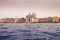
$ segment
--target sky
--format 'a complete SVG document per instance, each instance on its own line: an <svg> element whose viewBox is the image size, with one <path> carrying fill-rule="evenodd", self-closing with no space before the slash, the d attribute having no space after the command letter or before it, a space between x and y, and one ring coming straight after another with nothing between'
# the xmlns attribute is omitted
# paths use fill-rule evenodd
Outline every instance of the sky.
<svg viewBox="0 0 60 40"><path fill-rule="evenodd" d="M48 17L51 16L51 17L55 16L59 16L60 18L60 0L0 0L0 18L11 17L9 18L13 17L11 18L18 17L24 17L30 13L34 12L35 14L36 12L37 17L42 17L40 18L44 17Z"/></svg>

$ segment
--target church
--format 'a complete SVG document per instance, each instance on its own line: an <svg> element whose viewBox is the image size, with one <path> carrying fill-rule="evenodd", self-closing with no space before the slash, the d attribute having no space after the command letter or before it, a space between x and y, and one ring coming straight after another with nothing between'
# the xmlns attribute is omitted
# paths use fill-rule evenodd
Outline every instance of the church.
<svg viewBox="0 0 60 40"><path fill-rule="evenodd" d="M32 14L30 13L26 16L27 22L30 23L34 23L38 22L38 20L36 14L37 13L32 12Z"/></svg>

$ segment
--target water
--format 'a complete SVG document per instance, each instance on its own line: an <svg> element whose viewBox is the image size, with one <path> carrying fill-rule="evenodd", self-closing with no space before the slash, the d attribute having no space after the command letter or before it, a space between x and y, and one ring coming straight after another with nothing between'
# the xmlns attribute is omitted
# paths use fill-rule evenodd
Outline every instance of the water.
<svg viewBox="0 0 60 40"><path fill-rule="evenodd" d="M30 24L24 23L0 23L0 40L60 40L60 23L34 23Z"/></svg>

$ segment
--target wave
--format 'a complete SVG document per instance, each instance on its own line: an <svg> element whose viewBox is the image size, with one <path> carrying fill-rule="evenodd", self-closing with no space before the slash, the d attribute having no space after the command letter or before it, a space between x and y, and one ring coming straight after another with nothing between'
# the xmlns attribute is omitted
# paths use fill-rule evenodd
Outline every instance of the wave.
<svg viewBox="0 0 60 40"><path fill-rule="evenodd" d="M17 24L13 24L9 23L11 24L5 23L7 24L2 23L4 24L0 24L0 40L60 40L60 26L59 28L60 24L60 23L54 24L53 22L52 24L48 23L47 24L45 23L46 24L41 23L43 24L23 24L19 23L21 24L15 23Z"/></svg>

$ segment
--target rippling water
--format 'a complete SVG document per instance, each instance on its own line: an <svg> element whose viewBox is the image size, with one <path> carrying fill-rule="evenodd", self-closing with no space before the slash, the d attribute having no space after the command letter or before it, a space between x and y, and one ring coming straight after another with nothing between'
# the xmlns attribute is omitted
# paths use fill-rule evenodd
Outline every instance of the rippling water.
<svg viewBox="0 0 60 40"><path fill-rule="evenodd" d="M0 40L60 40L60 23L33 23L35 24L31 23L33 24L21 23L0 23Z"/></svg>

